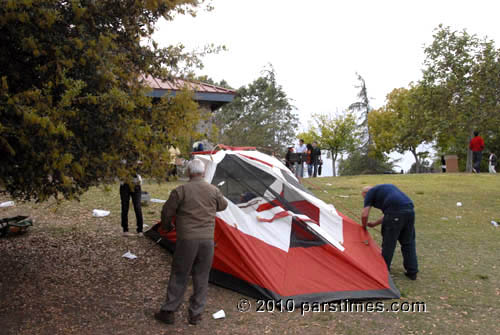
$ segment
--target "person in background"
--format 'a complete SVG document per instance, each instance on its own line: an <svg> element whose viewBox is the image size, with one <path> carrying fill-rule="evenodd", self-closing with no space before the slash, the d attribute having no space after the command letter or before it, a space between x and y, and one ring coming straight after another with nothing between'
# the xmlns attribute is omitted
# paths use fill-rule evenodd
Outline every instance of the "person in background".
<svg viewBox="0 0 500 335"><path fill-rule="evenodd" d="M403 264L406 271L405 275L412 280L417 280L418 264L416 250L415 225L415 219L414 206L412 200L404 193L395 186L391 184L381 184L376 186L367 186L362 189L362 195L364 199L364 206L361 217L363 228L376 226L382 224L381 235L382 233L382 255L389 271L397 242L400 242L403 259ZM371 207L375 207L383 212L383 216L378 220L374 222L368 222L368 219Z"/></svg>
<svg viewBox="0 0 500 335"><path fill-rule="evenodd" d="M475 173L480 173L480 167L482 156L482 152L484 148L484 141L480 135L479 137L479 131L475 130L477 131L474 131L474 136L471 140L469 144L469 149L472 150L473 158L472 156L473 163L473 167L472 171Z"/></svg>
<svg viewBox="0 0 500 335"><path fill-rule="evenodd" d="M173 176L177 176L177 166L178 156L181 154L179 149L177 147L171 146L169 148L170 159L169 163L171 167L168 170L167 174L167 178Z"/></svg>
<svg viewBox="0 0 500 335"><path fill-rule="evenodd" d="M497 156L491 151L490 150L489 163L489 173L496 173L496 169L495 169L497 162Z"/></svg>
<svg viewBox="0 0 500 335"><path fill-rule="evenodd" d="M305 144L303 139L299 139L299 143L295 146L295 153L299 154L297 160L295 164L295 173L296 177L300 180L303 176L303 170L304 166L305 154L307 152L307 148Z"/></svg>
<svg viewBox="0 0 500 335"><path fill-rule="evenodd" d="M172 221L175 216L175 226L177 237L168 287L166 300L154 317L164 323L171 324L175 322L175 312L183 301L183 297L188 284L189 276L192 275L193 293L189 301L188 322L193 325L198 324L202 319L208 288L208 281L214 253L214 236L216 212L225 210L228 204L220 190L203 179L205 165L201 160L196 158L188 163L189 182L178 187L172 191L167 201L162 208L161 219L161 226L168 231L173 229Z"/></svg>
<svg viewBox="0 0 500 335"><path fill-rule="evenodd" d="M130 199L131 197L136 218L137 230L137 236L142 236L143 232L143 217L142 212L141 201L142 189L141 191L142 180L141 176L137 173L128 180L121 181L119 190L121 202L121 224L123 231L123 236L133 236L129 231L128 222L128 215L129 209ZM123 160L122 163L126 164L126 160ZM137 163L140 165L140 162Z"/></svg>
<svg viewBox="0 0 500 335"><path fill-rule="evenodd" d="M445 173L446 171L446 163L444 155L441 155L441 164L442 172Z"/></svg>
<svg viewBox="0 0 500 335"><path fill-rule="evenodd" d="M321 155L321 150L318 146L318 143L315 141L313 141L312 146L313 149L312 150L311 158L313 169L313 177L317 177L318 173L318 167L322 164Z"/></svg>
<svg viewBox="0 0 500 335"><path fill-rule="evenodd" d="M307 165L308 177L312 177L313 171L312 157L313 147L311 144L307 144L306 147L307 148L306 153L306 159L305 161Z"/></svg>
<svg viewBox="0 0 500 335"><path fill-rule="evenodd" d="M204 146L202 141L196 141L195 143L194 141L192 148L192 152L200 152L204 151Z"/></svg>

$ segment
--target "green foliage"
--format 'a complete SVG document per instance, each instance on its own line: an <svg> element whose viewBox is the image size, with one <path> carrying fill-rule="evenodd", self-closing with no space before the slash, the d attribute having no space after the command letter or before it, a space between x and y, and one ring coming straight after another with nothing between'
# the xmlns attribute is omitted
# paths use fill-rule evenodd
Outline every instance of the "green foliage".
<svg viewBox="0 0 500 335"><path fill-rule="evenodd" d="M192 0L146 0L142 1L78 0L32 0L28 1L2 1L0 5L0 44L4 46L0 51L0 67L2 71L0 89L0 187L5 189L14 197L43 201L52 196L76 197L89 187L109 180L117 176L124 179L130 176L137 160L142 160L143 173L159 177L165 174L165 164L168 160L168 146L185 140L185 135L194 122L192 114L197 109L188 92L152 105L141 82L142 74L165 78L183 73L184 65L195 66L200 64L199 54L186 53L182 45L159 48L154 42L141 44L152 36L155 22L162 17L171 20L175 14L193 13L202 1ZM127 164L119 163L126 158Z"/></svg>
<svg viewBox="0 0 500 335"><path fill-rule="evenodd" d="M227 81L223 79L219 82L216 81L206 75L199 76L195 76L193 73L192 77L193 80L221 87L229 89L233 89L228 83Z"/></svg>
<svg viewBox="0 0 500 335"><path fill-rule="evenodd" d="M472 135L473 130L478 129L487 137L494 137L500 126L500 90L500 50L495 48L493 41L479 38L464 31L453 31L448 27L440 25L435 31L433 43L425 49L426 56L423 80L421 82L425 95L426 113L433 127L433 133L437 141L437 145L441 152L458 153L460 161L467 160L467 170L470 171L470 151L468 151L468 143Z"/></svg>
<svg viewBox="0 0 500 335"><path fill-rule="evenodd" d="M320 139L320 135L318 135L318 130L313 126L311 126L309 130L306 132L301 133L297 134L297 138L299 139L303 139L305 144L310 144L315 141L319 143Z"/></svg>
<svg viewBox="0 0 500 335"><path fill-rule="evenodd" d="M382 173L392 169L392 165L382 151L377 151L373 142L372 135L373 131L369 126L369 117L373 110L370 105L366 83L362 75L356 74L360 83L357 87L359 91L357 96L359 100L349 105L349 110L355 113L361 113L361 122L357 127L359 147L349 150L350 154L348 158L340 161L339 168L339 175L345 175L370 174Z"/></svg>
<svg viewBox="0 0 500 335"><path fill-rule="evenodd" d="M347 176L367 174L381 174L394 171L394 164L388 160L388 158L382 153L372 149L367 152L360 150L350 153L346 160L340 160L339 165L339 175L343 176Z"/></svg>
<svg viewBox="0 0 500 335"><path fill-rule="evenodd" d="M359 85L355 87L359 89L358 96L358 101L354 102L349 106L349 110L356 112L361 113L361 121L360 125L362 140L362 146L365 151L372 145L371 132L369 128L368 121L368 116L372 109L369 102L368 92L365 80L360 74L356 73L359 81Z"/></svg>
<svg viewBox="0 0 500 335"><path fill-rule="evenodd" d="M332 159L333 176L336 176L336 160L344 153L353 151L359 143L359 134L357 131L356 118L354 114L349 112L337 116L322 114L314 115L313 117L318 127L311 130L312 136L316 138L321 149L325 149L331 152Z"/></svg>
<svg viewBox="0 0 500 335"><path fill-rule="evenodd" d="M419 163L418 167L416 162L412 164L408 173L427 173L440 172L441 170L440 166L438 167L437 168L426 160L423 161L419 162Z"/></svg>
<svg viewBox="0 0 500 335"><path fill-rule="evenodd" d="M417 148L420 144L432 141L432 134L425 125L428 124L424 107L426 105L421 103L423 97L422 88L418 86L412 86L408 89L403 88L395 89L387 95L387 100L386 105L370 113L368 119L369 128L377 150L387 153L396 151L402 154L406 151L410 151L415 158L415 164L417 173L419 172L421 161L427 157L428 152L417 152Z"/></svg>
<svg viewBox="0 0 500 335"><path fill-rule="evenodd" d="M283 89L277 82L274 69L270 66L262 76L247 86L243 86L237 91L237 95L232 102L222 107L216 114L216 123L220 131L220 143L235 146L253 146L270 150L276 153L284 154L288 145L292 143L295 138L295 131L298 125L298 118L294 112L295 107L291 105L290 101Z"/></svg>

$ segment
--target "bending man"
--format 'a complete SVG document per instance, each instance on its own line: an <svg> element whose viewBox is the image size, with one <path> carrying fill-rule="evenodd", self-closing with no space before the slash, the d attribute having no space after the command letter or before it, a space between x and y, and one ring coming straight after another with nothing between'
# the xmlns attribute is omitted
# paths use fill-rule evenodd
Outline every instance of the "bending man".
<svg viewBox="0 0 500 335"><path fill-rule="evenodd" d="M406 271L405 275L412 280L416 280L418 271L418 265L416 252L415 231L414 223L415 223L414 205L410 198L395 186L391 184L382 184L374 187L368 186L362 189L362 194L364 201L364 207L362 211L362 224L364 228L369 227L373 227L382 224L382 255L387 265L389 272L397 241L400 242L404 262L403 264ZM383 211L384 215L378 220L374 222L368 222L369 213L372 206Z"/></svg>

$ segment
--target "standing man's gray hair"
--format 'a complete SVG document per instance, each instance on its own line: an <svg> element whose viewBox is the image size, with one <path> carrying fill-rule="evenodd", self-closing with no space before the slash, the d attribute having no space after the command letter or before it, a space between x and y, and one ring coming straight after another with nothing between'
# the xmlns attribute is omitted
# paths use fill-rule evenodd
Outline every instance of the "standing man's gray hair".
<svg viewBox="0 0 500 335"><path fill-rule="evenodd" d="M187 167L188 169L188 173L191 175L203 175L203 174L205 170L205 164L199 159L193 159L193 160L189 162Z"/></svg>

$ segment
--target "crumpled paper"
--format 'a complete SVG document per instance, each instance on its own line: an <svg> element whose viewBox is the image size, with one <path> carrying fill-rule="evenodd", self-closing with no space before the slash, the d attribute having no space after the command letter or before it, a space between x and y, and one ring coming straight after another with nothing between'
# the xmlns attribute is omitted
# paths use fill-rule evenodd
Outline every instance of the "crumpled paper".
<svg viewBox="0 0 500 335"><path fill-rule="evenodd" d="M96 217L104 217L109 215L110 213L110 211L95 209L93 211L93 216Z"/></svg>
<svg viewBox="0 0 500 335"><path fill-rule="evenodd" d="M129 251L128 251L123 255L122 256L122 257L130 259L136 259L137 257L137 256Z"/></svg>

